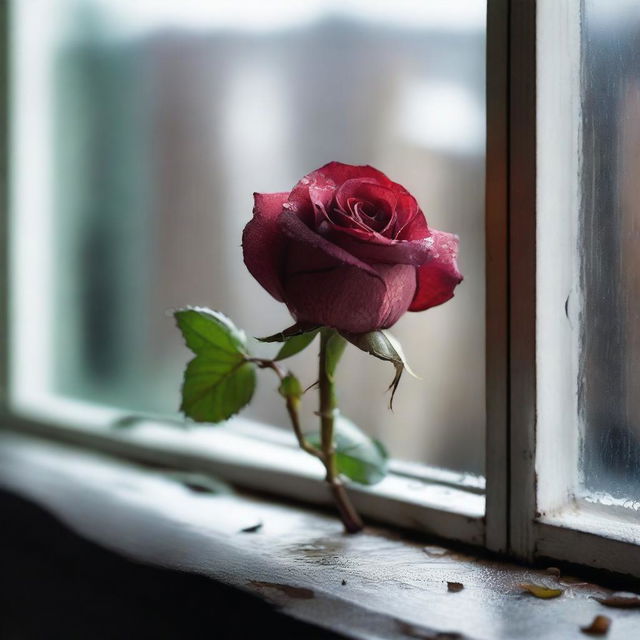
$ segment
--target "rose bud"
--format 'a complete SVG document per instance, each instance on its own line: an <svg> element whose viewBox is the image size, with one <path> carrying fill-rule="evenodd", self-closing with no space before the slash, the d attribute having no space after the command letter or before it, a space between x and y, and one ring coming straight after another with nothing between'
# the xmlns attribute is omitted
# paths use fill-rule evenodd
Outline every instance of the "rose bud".
<svg viewBox="0 0 640 640"><path fill-rule="evenodd" d="M253 217L243 231L243 251L245 264L251 273L274 298L285 303L297 322L321 325L352 333L362 333L390 327L407 311L420 311L443 303L453 297L455 287L463 280L456 264L458 239L456 235L429 228L423 213L412 195L381 172L369 166L357 166L331 162L301 179L289 193L255 194Z"/></svg>

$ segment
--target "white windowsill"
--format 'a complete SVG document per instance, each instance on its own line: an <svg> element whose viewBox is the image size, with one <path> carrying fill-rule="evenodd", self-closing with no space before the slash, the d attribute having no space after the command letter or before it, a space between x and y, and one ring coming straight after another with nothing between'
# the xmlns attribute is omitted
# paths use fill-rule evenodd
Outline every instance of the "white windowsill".
<svg viewBox="0 0 640 640"><path fill-rule="evenodd" d="M139 460L210 473L248 489L256 489L317 504L328 504L331 500L324 484L322 464L298 448L291 432L237 417L217 427L196 425L185 430L183 421L178 425L167 424L167 419L128 415L120 410L54 397L39 396L37 400L19 405L20 412L33 420L19 425L32 432ZM362 514L381 521L480 546L484 544L484 524L485 502L483 480L476 477L414 464L392 462L391 474L372 488L353 484L349 490L354 503ZM114 426L123 420L130 424L126 427Z"/></svg>
<svg viewBox="0 0 640 640"><path fill-rule="evenodd" d="M408 541L395 532L372 526L359 536L344 536L339 522L328 514L249 495L215 495L193 492L163 472L77 448L7 431L0 433L0 486L38 503L83 537L128 557L159 566L204 574L215 580L258 594L294 617L357 638L436 638L438 633L459 633L463 638L585 638L579 629L599 613L614 619L608 640L634 637L640 623L640 612L606 609L590 598L609 591L586 583L569 585L561 598L541 601L522 593L518 585L523 582L554 584L556 578L543 572L467 555L430 544ZM464 588L460 593L448 593L446 581L463 582ZM264 523L258 533L240 533L241 528Z"/></svg>

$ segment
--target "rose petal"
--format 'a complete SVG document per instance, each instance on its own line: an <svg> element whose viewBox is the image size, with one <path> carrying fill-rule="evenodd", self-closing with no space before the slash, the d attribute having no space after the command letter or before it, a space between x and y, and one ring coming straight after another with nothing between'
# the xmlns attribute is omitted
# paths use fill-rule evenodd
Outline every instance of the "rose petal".
<svg viewBox="0 0 640 640"><path fill-rule="evenodd" d="M336 187L335 183L330 179L317 172L313 172L305 176L294 186L289 195L287 208L294 212L309 226L313 226L322 216L320 212L323 208L328 209L331 205Z"/></svg>
<svg viewBox="0 0 640 640"><path fill-rule="evenodd" d="M316 229L326 220L330 222L329 212L332 211L333 207L335 188L327 184L313 184L308 187L309 198L313 207L313 222L311 226Z"/></svg>
<svg viewBox="0 0 640 640"><path fill-rule="evenodd" d="M292 211L285 210L278 220L281 230L288 240L287 251L287 275L301 271L313 271L324 270L340 266L350 266L360 269L370 277L381 280L376 270L307 227Z"/></svg>
<svg viewBox="0 0 640 640"><path fill-rule="evenodd" d="M423 265L431 258L434 241L432 237L428 237L417 240L408 241L402 240L391 240L378 234L362 232L360 229L341 230L333 228L326 231L327 237L333 242L361 260L371 264L379 263L390 264L406 264L418 267Z"/></svg>
<svg viewBox="0 0 640 640"><path fill-rule="evenodd" d="M357 233L363 233L368 237L373 232L358 218L360 217L352 216L337 209L334 209L331 213L331 217L325 211L324 220L319 223L323 228L331 230L338 226L341 230L350 231Z"/></svg>
<svg viewBox="0 0 640 640"><path fill-rule="evenodd" d="M330 180L334 185L339 186L344 182L351 179L370 179L375 181L379 184L389 188L396 194L402 194L410 196L409 192L400 184L392 181L382 172L368 165L352 165L335 162L331 162L305 176L310 180L322 175L325 180Z"/></svg>
<svg viewBox="0 0 640 640"><path fill-rule="evenodd" d="M244 261L249 271L264 288L278 301L283 301L283 291L281 279L283 264L285 241L278 224L278 219L283 210L283 206L289 195L288 193L278 193L266 194L254 193L254 201L253 218L244 228L242 242Z"/></svg>
<svg viewBox="0 0 640 640"><path fill-rule="evenodd" d="M429 234L429 229L423 212L418 206L417 201L409 194L403 194L398 197L398 204L396 209L398 218L396 231L394 236L396 239L411 240L422 238Z"/></svg>
<svg viewBox="0 0 640 640"><path fill-rule="evenodd" d="M464 279L458 270L456 261L458 242L458 237L454 234L433 230L431 231L434 242L433 249L433 258L417 269L417 291L409 309L409 311L421 311L441 304L453 297L455 287Z"/></svg>
<svg viewBox="0 0 640 640"><path fill-rule="evenodd" d="M284 299L293 316L299 321L330 326L354 333L370 331L391 326L407 309L415 293L415 267L407 265L368 265L310 229L292 212L285 210L279 220L283 233L287 238Z"/></svg>
<svg viewBox="0 0 640 640"><path fill-rule="evenodd" d="M310 272L300 272L287 277L285 293L287 304L293 316L299 321L313 322L352 333L364 333L392 326L407 309L415 290L415 268L407 265L380 265L377 270L381 280L372 278L365 272L357 267L341 266Z"/></svg>
<svg viewBox="0 0 640 640"><path fill-rule="evenodd" d="M327 179L332 180L335 185L339 185L350 179L364 179L368 178L373 179L383 185L389 185L394 183L382 172L368 165L351 165L338 162L329 162L329 163L310 173L307 177L311 180L318 175L320 175Z"/></svg>
<svg viewBox="0 0 640 640"><path fill-rule="evenodd" d="M385 329L393 326L408 309L415 294L414 281L415 283L415 267L408 265L376 265L376 269L383 277L387 286L387 295L385 301L386 310L380 328Z"/></svg>
<svg viewBox="0 0 640 640"><path fill-rule="evenodd" d="M335 194L335 201L338 207L343 211L349 211L349 200L354 199L358 201L368 202L387 213L388 218L395 209L397 202L396 194L389 188L376 182L371 179L350 179L343 183L337 190Z"/></svg>
<svg viewBox="0 0 640 640"><path fill-rule="evenodd" d="M380 231L386 236L404 240L412 240L425 237L429 232L422 213L420 218L415 217L419 209L414 197L401 185L392 181L383 173L367 165L349 165L337 162L331 162L306 175L294 186L289 196L290 209L295 212L309 226L317 228L328 214L335 192L344 182L355 179L359 182L376 183L386 188L395 195L397 202L397 221ZM343 220L339 222L345 226L351 226ZM403 235L398 235L399 229L404 229Z"/></svg>

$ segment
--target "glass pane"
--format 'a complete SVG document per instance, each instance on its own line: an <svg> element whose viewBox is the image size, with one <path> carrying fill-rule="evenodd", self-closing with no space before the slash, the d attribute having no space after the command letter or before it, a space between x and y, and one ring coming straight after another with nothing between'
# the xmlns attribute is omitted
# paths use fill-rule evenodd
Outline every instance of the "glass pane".
<svg viewBox="0 0 640 640"><path fill-rule="evenodd" d="M286 309L268 296L243 267L240 233L251 215L253 192L287 191L305 173L331 160L375 165L415 194L432 226L458 233L461 238L459 265L466 278L452 302L421 314L408 314L394 328L422 381L405 377L390 414L385 390L392 376L391 367L350 349L340 372L344 413L387 444L393 456L475 473L484 471L484 94L485 2L474 0L332 1L157 2L100 0L58 0L47 27L42 24L41 4L16 2L18 56L28 57L31 47L43 46L19 35L35 20L49 30L48 87L50 100L43 105L49 138L39 140L48 163L51 199L49 234L52 321L50 385L57 394L140 411L173 414L178 406L181 374L188 355L167 311L190 303L221 309L253 335L267 335L291 324ZM247 416L272 424L286 424L282 405L267 372ZM291 366L309 385L314 379L315 356L309 352Z"/></svg>
<svg viewBox="0 0 640 640"><path fill-rule="evenodd" d="M640 5L630 0L585 0L582 45L582 67L583 149L581 233L584 300L580 386L581 416L584 426L582 468L586 489L625 499L640 496L640 395L637 388L640 371L640 270L638 243L640 236L640 194L637 189L640 166Z"/></svg>

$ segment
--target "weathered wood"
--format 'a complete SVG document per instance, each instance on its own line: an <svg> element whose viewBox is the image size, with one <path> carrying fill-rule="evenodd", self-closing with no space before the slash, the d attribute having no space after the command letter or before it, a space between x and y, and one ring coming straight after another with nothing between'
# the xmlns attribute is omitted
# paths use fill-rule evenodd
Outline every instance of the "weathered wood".
<svg viewBox="0 0 640 640"><path fill-rule="evenodd" d="M140 466L81 449L6 432L0 435L0 486L41 505L82 536L109 549L142 562L206 575L217 581L255 593L292 616L358 638L437 638L439 633L457 633L464 638L507 639L584 638L578 627L587 625L604 608L591 598L608 594L609 590L539 571L468 555L431 543L404 540L400 534L380 528L369 528L362 535L346 536L335 517L249 495L216 495L194 492L161 470ZM634 638L640 625L640 612L605 610L613 622L608 639ZM522 592L520 583L558 584L566 591L554 600L539 600ZM465 587L458 592L449 592L447 582L460 582ZM263 526L252 534L241 531L261 521Z"/></svg>
<svg viewBox="0 0 640 640"><path fill-rule="evenodd" d="M135 424L123 428L102 426L109 417L114 422L119 412L107 409L112 416L86 416L84 410L76 409L77 420L72 420L74 404L60 400L44 404L41 415L32 422L11 420L15 428L108 452L131 459L211 473L240 486L317 504L331 504L331 497L323 480L323 469L321 463L298 449L292 434L248 420L237 418L220 427L188 430L171 427L155 419L136 418ZM393 473L373 487L351 484L349 491L356 507L363 516L377 520L480 546L484 540L484 494L466 482L454 483L455 474L436 474L433 480L429 479L428 468L423 467L420 477Z"/></svg>

